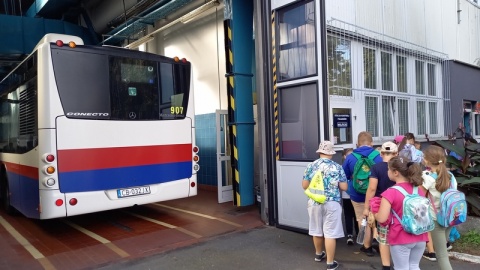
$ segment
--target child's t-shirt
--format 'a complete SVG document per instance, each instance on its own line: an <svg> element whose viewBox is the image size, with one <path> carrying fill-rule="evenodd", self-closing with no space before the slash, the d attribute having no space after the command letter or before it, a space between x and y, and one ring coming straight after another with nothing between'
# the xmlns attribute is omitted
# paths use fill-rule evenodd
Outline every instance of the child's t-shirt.
<svg viewBox="0 0 480 270"><path fill-rule="evenodd" d="M416 235L408 233L404 231L400 221L395 217L393 217L393 225L392 222L389 226L389 230L387 238L389 245L398 245L414 243L419 242L428 242L428 234L426 233L420 235ZM389 201L393 210L394 210L401 219L403 215L403 203L404 195L399 191L390 187L389 189L382 193L382 197ZM409 183L400 183L395 185L403 187L410 195L413 191L413 185ZM425 193L419 187L418 192L420 196L425 196Z"/></svg>

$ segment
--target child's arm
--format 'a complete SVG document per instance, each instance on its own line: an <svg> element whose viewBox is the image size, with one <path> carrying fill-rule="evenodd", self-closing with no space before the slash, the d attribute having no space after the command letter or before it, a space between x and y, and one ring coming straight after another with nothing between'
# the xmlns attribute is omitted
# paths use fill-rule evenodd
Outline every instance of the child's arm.
<svg viewBox="0 0 480 270"><path fill-rule="evenodd" d="M377 214L375 214L375 217L378 222L383 223L383 222L387 221L391 211L391 205L390 203L387 199L383 198L382 197L380 208Z"/></svg>

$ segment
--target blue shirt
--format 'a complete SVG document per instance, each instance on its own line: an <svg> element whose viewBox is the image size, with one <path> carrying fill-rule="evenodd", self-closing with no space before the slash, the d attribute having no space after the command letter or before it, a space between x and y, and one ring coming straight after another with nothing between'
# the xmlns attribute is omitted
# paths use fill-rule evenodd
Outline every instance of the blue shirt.
<svg viewBox="0 0 480 270"><path fill-rule="evenodd" d="M388 176L388 162L382 162L384 161L381 162L376 164L371 167L371 173L370 178L374 178L378 180L377 188L375 193L375 197L381 197L380 195L387 189L395 184L395 182L391 180Z"/></svg>
<svg viewBox="0 0 480 270"><path fill-rule="evenodd" d="M305 170L303 179L308 181L312 180L317 170L321 170L323 178L324 188L326 198L326 201L333 201L340 202L341 198L338 182L346 182L347 180L345 173L341 166L333 160L324 158L320 158L307 165L307 167ZM314 202L316 204L320 203Z"/></svg>
<svg viewBox="0 0 480 270"><path fill-rule="evenodd" d="M355 165L357 161L356 157L351 154L346 157L342 167L348 180L348 188L347 193L349 194L352 201L360 203L365 203L365 194L361 194L357 193L353 187L352 175L354 170ZM353 150L353 152L366 157L375 149L369 146L362 146ZM374 158L374 162L377 163L383 162L383 158L379 155Z"/></svg>

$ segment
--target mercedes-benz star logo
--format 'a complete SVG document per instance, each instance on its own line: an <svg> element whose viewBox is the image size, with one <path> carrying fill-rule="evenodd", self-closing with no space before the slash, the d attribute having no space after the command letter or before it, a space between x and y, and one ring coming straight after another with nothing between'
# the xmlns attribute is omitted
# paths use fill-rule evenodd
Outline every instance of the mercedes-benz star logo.
<svg viewBox="0 0 480 270"><path fill-rule="evenodd" d="M136 117L136 113L134 112L130 112L129 115L130 120L131 119L135 119Z"/></svg>

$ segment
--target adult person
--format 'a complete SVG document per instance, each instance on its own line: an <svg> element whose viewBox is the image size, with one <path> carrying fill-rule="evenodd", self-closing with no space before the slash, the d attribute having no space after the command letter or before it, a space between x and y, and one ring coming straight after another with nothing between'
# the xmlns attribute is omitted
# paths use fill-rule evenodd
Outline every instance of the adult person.
<svg viewBox="0 0 480 270"><path fill-rule="evenodd" d="M383 161L372 166L368 189L365 198L365 203L364 216L368 215L370 211L370 200L374 197L379 197L380 199L382 193L395 184L395 182L391 181L388 175L388 162L398 154L398 149L396 144L392 142L385 142L382 146L380 152ZM387 239L388 233L388 226L382 226L381 224L377 224L379 248L383 270L390 269L391 264L390 257L390 250Z"/></svg>
<svg viewBox="0 0 480 270"><path fill-rule="evenodd" d="M441 194L451 186L456 189L457 187L457 182L455 178L448 170L445 164L446 162L446 156L442 147L431 145L424 150L424 165L430 169L424 173L423 182L423 190L429 193L429 197L431 197L437 212L440 212L440 200ZM430 232L439 268L442 270L451 270L452 268L449 259L446 243L452 227L443 227L439 225L437 221L435 221L435 226L434 230Z"/></svg>
<svg viewBox="0 0 480 270"><path fill-rule="evenodd" d="M347 191L350 196L351 201L354 208L356 219L360 227L363 218L367 218L363 214L365 199L365 194L360 193L355 190L352 179L356 163L358 162L357 157L352 153L355 153L361 156L367 158L373 151L377 151L373 147L373 139L371 134L367 131L363 131L358 134L357 141L357 147L351 154L346 157L345 161L342 166L345 172L346 176L348 180L348 189ZM365 241L363 246L359 249L363 252L368 256L374 256L373 250L370 244L369 246L370 241ZM369 239L373 236L371 230L368 226L365 233L365 239ZM374 163L382 162L382 158L379 153L373 159Z"/></svg>
<svg viewBox="0 0 480 270"><path fill-rule="evenodd" d="M327 269L332 270L337 269L339 265L334 259L336 246L336 239L344 237L342 221L342 211L340 190L346 190L348 186L346 177L342 167L331 159L335 153L333 145L330 141L322 141L317 151L320 158L307 165L304 174L302 184L303 189L307 189L318 170L322 173L324 188L324 193L327 199L323 204L316 202L309 198L308 203L309 225L309 235L312 235L316 254L315 261L322 261L326 256ZM322 250L325 244L325 251Z"/></svg>

